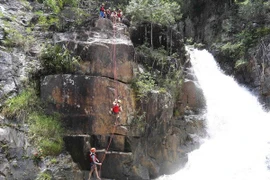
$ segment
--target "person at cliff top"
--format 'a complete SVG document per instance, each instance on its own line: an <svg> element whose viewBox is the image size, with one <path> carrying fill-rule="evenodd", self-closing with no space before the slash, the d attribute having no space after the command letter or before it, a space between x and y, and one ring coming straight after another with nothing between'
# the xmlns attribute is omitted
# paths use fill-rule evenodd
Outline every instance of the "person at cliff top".
<svg viewBox="0 0 270 180"><path fill-rule="evenodd" d="M119 22L123 21L122 20L122 18L123 14L121 9L119 9L117 13L118 21Z"/></svg>
<svg viewBox="0 0 270 180"><path fill-rule="evenodd" d="M103 2L100 8L100 16L101 18L105 18L105 12L104 14L105 10L104 4Z"/></svg>
<svg viewBox="0 0 270 180"><path fill-rule="evenodd" d="M111 16L111 11L109 7L106 11L106 15L108 16L106 16L109 20Z"/></svg>
<svg viewBox="0 0 270 180"><path fill-rule="evenodd" d="M115 9L111 12L111 21L115 22L117 18L117 13Z"/></svg>
<svg viewBox="0 0 270 180"><path fill-rule="evenodd" d="M93 171L95 171L97 179L101 180L101 179L98 174L97 167L97 165L101 165L100 166L103 164L98 162L100 161L97 159L95 152L96 154L96 148L91 148L90 151L90 169L89 176L88 180L90 180L92 175Z"/></svg>
<svg viewBox="0 0 270 180"><path fill-rule="evenodd" d="M117 99L115 99L113 103L113 106L110 110L110 114L118 115L117 116L117 120L119 120L120 116L119 117L120 112L122 112L121 100Z"/></svg>

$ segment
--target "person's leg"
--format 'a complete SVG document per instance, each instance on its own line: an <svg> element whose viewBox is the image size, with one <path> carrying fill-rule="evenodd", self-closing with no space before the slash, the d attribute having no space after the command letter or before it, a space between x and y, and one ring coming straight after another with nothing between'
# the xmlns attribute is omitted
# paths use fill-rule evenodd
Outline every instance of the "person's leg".
<svg viewBox="0 0 270 180"><path fill-rule="evenodd" d="M97 179L101 180L98 174L98 171L96 166L95 170Z"/></svg>
<svg viewBox="0 0 270 180"><path fill-rule="evenodd" d="M89 177L88 180L90 180L93 172L93 168L92 167L89 173Z"/></svg>
<svg viewBox="0 0 270 180"><path fill-rule="evenodd" d="M103 18L104 16L104 15L103 11L100 11L100 17Z"/></svg>

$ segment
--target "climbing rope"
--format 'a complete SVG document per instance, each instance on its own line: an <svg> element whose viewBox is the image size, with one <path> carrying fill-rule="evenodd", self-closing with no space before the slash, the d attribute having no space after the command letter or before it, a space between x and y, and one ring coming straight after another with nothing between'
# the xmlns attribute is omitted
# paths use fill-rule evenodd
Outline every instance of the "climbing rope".
<svg viewBox="0 0 270 180"><path fill-rule="evenodd" d="M114 76L113 80L115 81L117 78L117 70L116 53L116 35L116 20L114 17L113 22L113 45L112 49L113 55L112 53L113 68L113 72ZM101 162L102 164L105 159L107 151L108 151L114 137L117 125L118 125L117 120L118 122L117 118L118 118L116 114L115 119L114 126L111 134L109 140L107 147L105 150L104 154L100 162ZM116 84L115 95L115 99L118 99L118 83ZM99 176L101 177L101 170L102 166L101 164Z"/></svg>

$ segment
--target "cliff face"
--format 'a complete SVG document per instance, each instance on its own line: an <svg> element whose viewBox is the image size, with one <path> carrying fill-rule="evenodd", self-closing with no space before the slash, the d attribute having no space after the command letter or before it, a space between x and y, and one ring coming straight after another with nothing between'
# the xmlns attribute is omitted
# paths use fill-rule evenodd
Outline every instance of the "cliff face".
<svg viewBox="0 0 270 180"><path fill-rule="evenodd" d="M258 45L250 49L246 66L245 66L237 71L236 70L235 76L239 82L247 86L255 95L259 97L259 99L266 109L270 110L270 62L269 55L270 51L269 47L270 43L270 39L268 35L262 39L261 40Z"/></svg>
<svg viewBox="0 0 270 180"><path fill-rule="evenodd" d="M40 78L40 98L49 105L46 111L50 114L58 111L62 116L62 123L65 129L65 148L66 152L57 157L58 164L51 164L49 157L36 166L30 159L25 160L23 154L30 156L34 151L34 147L28 149L25 144L18 143L14 145L10 136L6 136L0 141L2 145L10 144L10 148L1 147L1 156L5 157L5 164L0 170L0 176L13 178L22 177L22 179L35 178L42 172L48 172L54 179L82 179L88 177L89 161L87 154L89 148L95 146L98 150L99 160L104 160L101 171L104 178L117 179L148 179L155 178L161 175L174 173L187 162L187 153L195 149L200 145L199 138L205 136L204 121L200 117L200 110L204 108L203 94L196 86L194 77L184 77L192 73L187 70L191 67L185 60L185 54L183 40L185 36L184 32L179 32L175 29L163 29L156 25L154 37L154 47L170 45L166 48L178 54L182 61L178 65L183 72L183 82L181 89L177 89L176 97L172 94L153 89L145 98L138 100L130 83L141 72L135 59L135 53L134 44L138 45L145 42L139 40L144 38L145 32L139 33L146 28L139 27L131 30L122 24L114 24L110 21L105 19L96 19L92 21L85 21L82 26L74 28L67 32L42 32L39 26L32 27L37 40L33 42L27 47L22 44L7 49L2 41L7 39L5 32L0 29L1 48L0 65L1 74L0 89L1 105L8 96L13 96L24 90L25 79L32 75L28 72L37 71L39 67L38 55L41 51L42 43L49 42L63 46L70 50L75 56L79 56L82 60L73 74L51 74ZM36 20L35 14L29 12L26 5L14 1L4 2L0 7L5 10L4 18L0 18L1 25L7 16L11 18L12 13L28 12L23 19L18 13L17 18L13 25L20 33L27 37L26 29ZM123 111L120 117L120 126L114 126L115 117L109 113L113 100L118 97L122 100ZM1 121L1 133L7 133L12 136L9 130L10 120ZM17 123L14 131L27 135L27 126L24 130L24 123ZM30 172L27 177L23 175L25 169L12 164L16 160L21 167L29 163ZM21 154L17 156L9 156L14 149ZM110 143L109 149L105 157L105 151ZM29 139L26 135L21 139ZM54 25L50 28L56 30ZM34 7L40 9L39 5Z"/></svg>
<svg viewBox="0 0 270 180"><path fill-rule="evenodd" d="M197 105L200 94L193 91L186 91L184 95L189 96L188 100L183 96L176 100L182 102L182 106L176 106L176 101L169 93L161 93L158 91L152 91L147 98L140 101L136 100L130 83L138 71L137 65L134 61L134 47L128 36L124 35L127 30L123 24L114 24L114 29L111 21L106 19L100 19L96 21L95 27L88 29L78 30L71 33L59 33L54 36L55 42L65 46L76 55L81 57L82 61L76 70L75 74L53 75L46 76L42 78L41 87L41 96L43 100L49 103L48 111L51 112L57 111L64 115L62 120L66 130L66 135L65 140L67 149L71 154L75 162L79 163L83 170L89 170L87 152L89 148L94 146L100 150L98 154L99 158L104 160L102 168L102 176L108 178L123 179L127 178L132 179L146 179L155 178L161 175L176 172L187 160L187 153L199 145L196 138L191 134L196 134L199 136L204 136L203 125L203 121L199 119L195 114L188 121L185 116L174 116L174 110L185 114L185 107L189 106L194 109L198 109ZM123 111L120 116L120 126L114 126L115 116L108 114L113 101L118 96L122 101ZM186 88L197 89L189 83L184 83L183 88ZM107 147L109 151L105 155L104 152ZM111 144L107 143L112 140Z"/></svg>

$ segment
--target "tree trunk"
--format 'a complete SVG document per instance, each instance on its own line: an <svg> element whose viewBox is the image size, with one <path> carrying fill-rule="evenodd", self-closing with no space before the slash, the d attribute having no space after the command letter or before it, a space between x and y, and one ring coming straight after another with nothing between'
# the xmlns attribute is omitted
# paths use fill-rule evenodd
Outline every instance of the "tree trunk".
<svg viewBox="0 0 270 180"><path fill-rule="evenodd" d="M173 31L172 26L170 26L170 32L171 30L170 37L170 54L169 55L173 54L172 53L172 29Z"/></svg>
<svg viewBox="0 0 270 180"><path fill-rule="evenodd" d="M167 54L168 56L170 51L169 50L169 45L170 41L169 36L169 28L167 25L166 39L166 48Z"/></svg>
<svg viewBox="0 0 270 180"><path fill-rule="evenodd" d="M151 50L153 50L153 23L151 21L151 40L150 38L151 44Z"/></svg>
<svg viewBox="0 0 270 180"><path fill-rule="evenodd" d="M148 43L147 40L148 42L147 33L147 26L145 26L145 32L144 43L148 44L146 43Z"/></svg>

